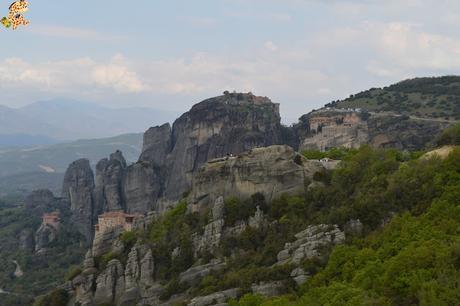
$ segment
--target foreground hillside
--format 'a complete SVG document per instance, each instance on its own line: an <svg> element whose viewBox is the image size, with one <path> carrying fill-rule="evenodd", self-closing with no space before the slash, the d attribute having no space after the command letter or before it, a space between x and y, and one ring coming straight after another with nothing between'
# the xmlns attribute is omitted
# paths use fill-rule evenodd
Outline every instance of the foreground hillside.
<svg viewBox="0 0 460 306"><path fill-rule="evenodd" d="M150 305L169 304L210 305L227 302L231 305L455 305L460 299L456 281L460 275L458 259L460 168L460 149L455 147L445 159L436 156L419 158L420 155L364 146L357 150L334 151L344 161L338 166L322 168L306 159L293 156L291 167L302 167L310 174L306 191L298 193L289 188L290 193L268 200L263 190L250 196L216 198L215 202L201 202L198 190L218 169L237 170L232 159L208 164L199 175L204 175L179 204L159 218L133 232L126 232L119 238L96 240L81 269L65 286L39 301L36 305L47 305L53 300L71 300L71 304L94 305L102 304L131 305ZM275 160L286 159L289 151L267 148ZM235 158L246 160L246 170L256 167L250 154ZM269 182L278 171L267 170L263 176ZM449 142L455 145L458 137L447 131ZM283 182L285 189L293 183ZM218 176L211 181L218 185ZM306 184L302 179L299 186Z"/></svg>
<svg viewBox="0 0 460 306"><path fill-rule="evenodd" d="M294 127L281 126L278 104L265 97L225 92L224 95L198 103L173 123L150 128L144 135L142 150L137 162L130 164L119 149L96 163L84 158L71 163L55 196L50 191L40 190L31 194L24 205L11 205L0 212L0 229L4 230L2 256L7 262L0 272L7 295L0 293L12 305L22 305L29 296L23 284L36 296L58 287L50 296L37 300L38 305L60 305L69 298L71 305L157 305L189 302L193 305L209 305L246 296L243 300L287 296L294 303L303 295L314 294L305 288L321 288L328 292L330 283L311 283L328 264L329 255L337 247L345 245L360 249L396 216L410 212L417 218L427 212L433 201L444 193L444 187L457 184L455 174L459 169L450 157L442 161L418 151L443 145L460 145L458 126L451 127L438 136L452 121L443 119L414 117L396 112L370 112L365 109L326 108L304 115ZM368 292L369 288L353 287L373 294L383 301L398 304L385 287L382 291ZM18 261L23 273L17 274L14 261ZM79 267L68 269L76 263L81 263ZM99 148L88 143L88 148Z"/></svg>

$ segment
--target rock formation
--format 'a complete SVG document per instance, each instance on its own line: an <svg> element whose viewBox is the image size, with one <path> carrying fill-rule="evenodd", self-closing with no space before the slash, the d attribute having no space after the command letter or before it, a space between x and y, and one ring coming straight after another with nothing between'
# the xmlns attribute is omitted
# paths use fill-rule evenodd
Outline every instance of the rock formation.
<svg viewBox="0 0 460 306"><path fill-rule="evenodd" d="M19 247L20 249L26 251L31 252L36 249L35 248L34 231L31 229L25 229L20 232L19 237Z"/></svg>
<svg viewBox="0 0 460 306"><path fill-rule="evenodd" d="M370 144L377 148L392 148L416 150L422 149L428 144L432 143L435 135L439 134L449 123L427 118L421 119L393 113L370 113L360 109L359 110L324 108L302 116L294 127L294 131L298 138L297 142L299 151L308 150L317 150L324 151L336 147L356 148L364 144Z"/></svg>
<svg viewBox="0 0 460 306"><path fill-rule="evenodd" d="M46 224L42 224L35 234L35 250L37 253L41 253L45 251L46 250L46 246L48 245L57 239L58 233L58 228L56 228L50 225Z"/></svg>
<svg viewBox="0 0 460 306"><path fill-rule="evenodd" d="M126 170L125 177L123 185L123 189L126 206L126 211L130 213L146 213L152 210L158 210L156 204L160 196L162 189L162 173L160 169L149 162L141 161L130 166Z"/></svg>
<svg viewBox="0 0 460 306"><path fill-rule="evenodd" d="M94 218L94 201L93 197L94 187L94 179L93 172L87 159L81 159L71 163L65 174L62 191L62 196L69 201L72 214L72 221L76 226L80 233L86 238L87 242L92 241Z"/></svg>
<svg viewBox="0 0 460 306"><path fill-rule="evenodd" d="M182 192L190 189L191 185L192 174L208 160L219 157L223 157L229 154L238 154L256 147L262 147L281 143L279 105L272 103L267 97L257 97L251 94L226 94L222 96L206 100L192 107L190 111L184 114L174 122L171 137L171 150L168 156L168 177L165 188L165 198L176 200L181 196Z"/></svg>
<svg viewBox="0 0 460 306"><path fill-rule="evenodd" d="M320 162L307 160L298 154L291 148L287 146L271 146L269 147L252 149L248 152L238 156L211 160L198 171L193 180L190 203L198 209L208 206L220 196L229 197L234 196L245 199L256 193L262 193L268 202L285 194L300 194L305 192L314 174L324 168Z"/></svg>
<svg viewBox="0 0 460 306"><path fill-rule="evenodd" d="M165 165L166 157L171 149L171 140L172 130L170 125L171 124L167 123L161 126L152 127L145 132L144 135L142 153L139 159L141 161L149 162L155 165L160 166Z"/></svg>
<svg viewBox="0 0 460 306"><path fill-rule="evenodd" d="M321 224L319 225L314 225L310 226L305 230L295 235L296 241L290 243L286 243L284 249L280 251L277 257L278 259L278 264L294 263L299 264L304 259L309 259L324 256L321 252L322 248L332 246L343 243L345 240L345 233L340 230L337 225L329 225Z"/></svg>
<svg viewBox="0 0 460 306"><path fill-rule="evenodd" d="M95 209L98 214L108 211L119 211L124 209L125 207L123 192L123 179L126 166L126 162L121 152L117 150L115 153L111 154L109 159L101 159L96 166L95 195Z"/></svg>
<svg viewBox="0 0 460 306"><path fill-rule="evenodd" d="M57 199L56 199L51 191L46 189L37 190L33 191L26 197L25 202L25 207L27 210L35 215L40 216L44 213L51 210Z"/></svg>

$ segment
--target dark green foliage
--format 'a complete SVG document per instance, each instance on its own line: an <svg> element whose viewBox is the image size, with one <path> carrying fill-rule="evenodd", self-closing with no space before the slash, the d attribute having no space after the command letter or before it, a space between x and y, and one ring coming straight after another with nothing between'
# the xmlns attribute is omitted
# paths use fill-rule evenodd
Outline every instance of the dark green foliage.
<svg viewBox="0 0 460 306"><path fill-rule="evenodd" d="M62 289L57 289L52 292L48 295L43 297L38 298L34 303L33 306L66 306L69 300L69 297L68 292Z"/></svg>
<svg viewBox="0 0 460 306"><path fill-rule="evenodd" d="M458 305L460 298L459 282L460 274L460 148L455 149L446 159L427 159L400 161L397 152L373 150L369 148L362 148L356 155L345 161L341 168L334 172L330 187L332 192L338 194L323 201L324 208L316 217L325 220L332 218L346 220L351 217L362 217L367 228L367 237L363 239L355 239L334 248L326 263L307 261L302 262L303 268L314 276L301 287L300 298L281 297L267 300L250 295L244 298L238 303L233 301L231 305L391 305ZM384 228L366 214L374 215L376 220L382 221L382 216L389 212L394 212L394 216ZM311 204L327 196L325 191L317 190L315 196L306 200Z"/></svg>
<svg viewBox="0 0 460 306"><path fill-rule="evenodd" d="M325 152L320 151L316 150L309 150L301 152L306 159L317 160L325 158L328 158L336 160L341 160L345 158L350 155L352 155L357 152L356 151L355 149L341 148L331 148L331 149Z"/></svg>
<svg viewBox="0 0 460 306"><path fill-rule="evenodd" d="M177 277L179 273L184 271L192 265L194 259L191 240L192 234L202 228L207 221L208 216L196 214L186 214L187 208L187 204L184 199L173 209L169 211L162 217L150 225L145 237L143 237L146 243L153 245L152 250L156 265L160 268L156 272L159 279L165 280ZM171 254L176 247L180 250L177 257L171 259Z"/></svg>
<svg viewBox="0 0 460 306"><path fill-rule="evenodd" d="M230 198L225 201L224 212L225 223L227 226L231 226L235 225L237 221L243 220L247 220L251 216L253 216L258 206L262 211L267 212L268 206L262 193L255 193L249 200L242 201L237 198Z"/></svg>
<svg viewBox="0 0 460 306"><path fill-rule="evenodd" d="M25 209L20 202L7 200L7 204L0 208L0 256L1 260L0 269L0 288L14 293L17 295L0 296L0 305L5 299L9 302L4 305L27 305L29 300L54 288L63 281L70 266L80 264L85 251L80 245L81 236L71 227L69 220L69 211L64 207L60 207L62 223L67 225L61 228L56 241L48 245L50 251L40 255L19 249L18 238L22 230L29 229L33 232L37 230L41 222L41 216L37 215ZM24 276L20 278L12 277L15 267L13 260L17 261L24 272Z"/></svg>
<svg viewBox="0 0 460 306"><path fill-rule="evenodd" d="M166 287L164 292L160 295L160 300L164 300L163 301L167 300L172 296L175 294L177 294L185 291L189 287L185 284L181 284L177 278L174 278L174 279L170 281Z"/></svg>
<svg viewBox="0 0 460 306"><path fill-rule="evenodd" d="M438 146L439 145L460 145L460 124L453 125L455 126L450 127L443 132L439 137L437 141Z"/></svg>

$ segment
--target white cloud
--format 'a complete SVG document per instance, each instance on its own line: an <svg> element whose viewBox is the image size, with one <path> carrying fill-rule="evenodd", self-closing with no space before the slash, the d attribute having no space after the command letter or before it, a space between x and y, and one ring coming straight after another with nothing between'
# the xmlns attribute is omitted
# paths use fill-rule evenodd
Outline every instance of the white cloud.
<svg viewBox="0 0 460 306"><path fill-rule="evenodd" d="M32 90L48 91L57 93L76 92L81 90L90 91L107 88L120 93L140 92L146 90L136 73L129 68L122 57L118 56L114 56L108 63L99 63L89 58L80 58L60 61L37 63L31 63L19 58L9 58L0 63L0 82L3 88L22 88L27 91Z"/></svg>

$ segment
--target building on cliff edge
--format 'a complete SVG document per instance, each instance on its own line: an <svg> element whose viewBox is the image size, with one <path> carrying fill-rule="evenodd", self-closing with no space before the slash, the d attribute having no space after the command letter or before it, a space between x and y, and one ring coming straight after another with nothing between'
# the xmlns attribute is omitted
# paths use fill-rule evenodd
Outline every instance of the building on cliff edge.
<svg viewBox="0 0 460 306"><path fill-rule="evenodd" d="M51 226L56 229L58 229L60 225L60 213L58 212L54 212L50 213L47 213L43 214L42 219L42 224L45 225Z"/></svg>
<svg viewBox="0 0 460 306"><path fill-rule="evenodd" d="M96 234L101 233L107 232L115 228L121 228L125 231L129 231L133 230L136 226L136 222L144 219L144 216L141 214L128 214L122 211L116 211L112 212L108 212L98 216L98 224L94 226Z"/></svg>

